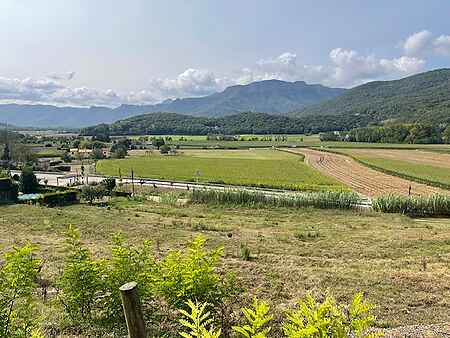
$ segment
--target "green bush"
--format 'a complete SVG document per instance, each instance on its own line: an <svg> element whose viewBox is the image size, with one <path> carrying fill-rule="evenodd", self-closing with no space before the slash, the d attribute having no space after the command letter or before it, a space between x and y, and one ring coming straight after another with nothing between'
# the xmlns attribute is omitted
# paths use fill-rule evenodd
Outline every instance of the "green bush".
<svg viewBox="0 0 450 338"><path fill-rule="evenodd" d="M217 265L222 254L222 249L209 251L204 248L205 240L199 237L191 243L186 251L171 251L159 261L155 259L150 243L145 241L140 247L132 247L128 245L122 235L114 235L111 256L103 259L94 259L87 248L82 244L78 231L71 227L68 232L67 247L67 254L62 275L58 281L59 299L70 322L77 327L102 327L115 332L122 332L124 320L122 310L119 287L127 282L134 281L138 283L145 317L150 322L161 320L161 316L168 316L168 313L161 314L159 309L155 309L155 299L163 299L172 309L183 308L189 299L196 299L200 301L209 303L212 309L223 303L232 295L237 292L232 279L222 277L217 271Z"/></svg>
<svg viewBox="0 0 450 338"><path fill-rule="evenodd" d="M414 216L428 217L433 216L450 216L450 197L436 194L432 196L416 197L406 197L394 195L384 196L374 199L372 205L374 210L377 211L387 213L399 213Z"/></svg>
<svg viewBox="0 0 450 338"><path fill-rule="evenodd" d="M0 178L0 204L3 203L15 202L17 200L18 194L18 185L12 181L12 179L8 177L9 178Z"/></svg>
<svg viewBox="0 0 450 338"><path fill-rule="evenodd" d="M31 167L24 167L21 173L19 182L20 190L23 194L35 193L37 192L39 188L39 184L37 179Z"/></svg>
<svg viewBox="0 0 450 338"><path fill-rule="evenodd" d="M68 190L64 191L59 191L41 194L43 196L36 200L38 202L43 205L51 207L58 206L62 206L71 204L76 203L79 201L78 195L78 191L74 190Z"/></svg>
<svg viewBox="0 0 450 338"><path fill-rule="evenodd" d="M59 290L59 299L66 313L73 324L91 323L97 316L95 311L99 300L99 295L98 291L102 289L103 282L102 279L105 274L103 261L94 259L87 248L83 245L80 239L80 234L76 228L70 227L67 233L67 253L62 274L57 283Z"/></svg>
<svg viewBox="0 0 450 338"><path fill-rule="evenodd" d="M0 267L0 337L7 337L26 338L30 337L35 328L38 317L34 304L34 292L37 287L37 278L40 266L40 260L33 258L33 253L35 248L29 245L26 245L20 248L15 248L10 252L6 253L4 257L4 261Z"/></svg>
<svg viewBox="0 0 450 338"><path fill-rule="evenodd" d="M249 338L262 338L266 337L271 330L271 327L267 324L273 319L273 315L269 314L270 307L268 303L264 301L260 301L256 298L254 298L251 308L243 308L242 311L248 324L241 326L234 326L233 329L236 332L242 337Z"/></svg>
<svg viewBox="0 0 450 338"><path fill-rule="evenodd" d="M180 324L189 330L188 332L180 332L180 335L185 338L192 338L196 337L201 338L219 338L221 334L221 330L219 329L216 330L212 325L213 321L210 312L206 311L206 303L201 304L193 302L189 300L186 305L190 310L190 312L182 309L178 311L186 318L179 320Z"/></svg>
<svg viewBox="0 0 450 338"><path fill-rule="evenodd" d="M376 317L371 314L374 306L364 300L362 294L358 293L354 297L350 305L346 305L338 304L333 297L327 296L323 302L319 302L308 293L306 299L299 302L297 309L289 312L286 320L283 324L283 330L287 338L297 338L301 337L318 338L326 337L333 338L361 337L372 338L381 336L381 334L376 332L368 333L369 330L374 324Z"/></svg>

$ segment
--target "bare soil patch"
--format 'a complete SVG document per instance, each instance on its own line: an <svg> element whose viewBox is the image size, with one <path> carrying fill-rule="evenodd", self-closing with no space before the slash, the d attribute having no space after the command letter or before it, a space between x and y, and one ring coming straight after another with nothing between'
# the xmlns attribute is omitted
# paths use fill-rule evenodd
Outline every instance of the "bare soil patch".
<svg viewBox="0 0 450 338"><path fill-rule="evenodd" d="M409 187L411 187L411 195L416 196L422 195L443 194L450 194L450 191L429 186L393 176L388 175L369 168L359 163L347 156L315 150L302 148L290 151L294 153L304 154L306 163L321 172L336 179L348 186L356 192L366 196L373 197L390 194L409 195Z"/></svg>

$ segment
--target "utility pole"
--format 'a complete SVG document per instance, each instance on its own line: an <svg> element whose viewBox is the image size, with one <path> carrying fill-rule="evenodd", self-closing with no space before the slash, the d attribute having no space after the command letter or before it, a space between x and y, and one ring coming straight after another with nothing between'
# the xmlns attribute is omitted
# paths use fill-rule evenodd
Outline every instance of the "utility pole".
<svg viewBox="0 0 450 338"><path fill-rule="evenodd" d="M132 196L136 195L135 194L134 181L134 173L133 169L131 169L131 173L132 189Z"/></svg>

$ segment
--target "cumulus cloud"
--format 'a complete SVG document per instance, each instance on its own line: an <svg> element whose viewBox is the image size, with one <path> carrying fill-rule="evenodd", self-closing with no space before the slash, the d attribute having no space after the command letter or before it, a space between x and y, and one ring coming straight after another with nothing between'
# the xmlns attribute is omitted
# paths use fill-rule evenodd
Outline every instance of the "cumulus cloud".
<svg viewBox="0 0 450 338"><path fill-rule="evenodd" d="M414 56L419 55L428 50L432 43L433 34L427 30L423 30L413 34L408 37L403 44L403 48L407 56Z"/></svg>
<svg viewBox="0 0 450 338"><path fill-rule="evenodd" d="M348 86L356 85L360 83L372 80L376 80L382 78L391 78L410 75L422 71L426 61L414 57L404 56L398 58L390 59L378 58L372 55L364 56L353 50L348 50L341 48L336 48L331 51L329 55L334 66L332 72L331 77L327 79L327 83L333 83L337 85Z"/></svg>
<svg viewBox="0 0 450 338"><path fill-rule="evenodd" d="M434 40L433 46L434 46L436 53L443 55L450 56L450 35L442 35L440 36Z"/></svg>
<svg viewBox="0 0 450 338"><path fill-rule="evenodd" d="M231 85L241 84L270 79L276 79L288 81L304 81L308 83L319 83L330 86L351 87L369 81L399 78L423 71L426 65L425 56L438 54L450 56L450 35L442 35L437 37L427 30L423 30L408 37L402 44L403 55L393 58L384 58L374 55L364 55L355 50L340 47L329 51L328 62L324 64L308 64L302 61L295 53L286 52L274 57L260 59L252 65L237 70L230 74L216 74L209 70L203 69L189 68L173 78L163 78L151 79L146 87L136 91L125 93L118 93L111 89L103 90L86 87L73 88L66 82L74 78L76 72L60 73L53 73L42 79L15 79L0 77L0 101L14 101L38 103L50 103L68 105L100 105L115 106L122 103L141 104L152 104L168 98L191 97L197 97L206 95L222 90Z"/></svg>
<svg viewBox="0 0 450 338"><path fill-rule="evenodd" d="M149 88L146 92L152 92L153 97L170 98L192 96L202 96L207 95L222 89L226 83L226 79L217 77L213 72L206 70L189 68L175 78L173 79L154 79L150 81Z"/></svg>

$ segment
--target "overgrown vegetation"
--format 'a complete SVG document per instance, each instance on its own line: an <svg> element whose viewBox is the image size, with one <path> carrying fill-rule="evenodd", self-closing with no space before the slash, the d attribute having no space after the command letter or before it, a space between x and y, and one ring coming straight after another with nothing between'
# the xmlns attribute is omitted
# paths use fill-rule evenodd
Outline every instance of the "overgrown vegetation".
<svg viewBox="0 0 450 338"><path fill-rule="evenodd" d="M350 192L322 192L298 194L288 196L278 195L268 195L264 193L252 192L244 190L232 190L222 191L201 189L197 189L192 192L192 197L191 201L194 203L200 203L229 206L266 207L271 206L297 208L312 207L324 209L350 209L356 207L360 204L361 200L357 194Z"/></svg>
<svg viewBox="0 0 450 338"><path fill-rule="evenodd" d="M407 197L392 195L379 197L373 200L373 210L388 213L399 213L414 216L428 217L433 216L450 216L450 196L436 195L431 196Z"/></svg>

